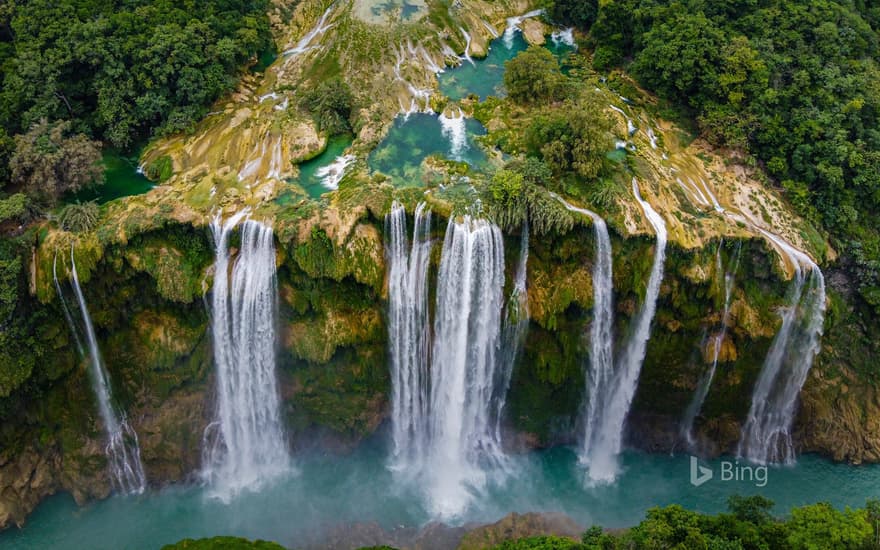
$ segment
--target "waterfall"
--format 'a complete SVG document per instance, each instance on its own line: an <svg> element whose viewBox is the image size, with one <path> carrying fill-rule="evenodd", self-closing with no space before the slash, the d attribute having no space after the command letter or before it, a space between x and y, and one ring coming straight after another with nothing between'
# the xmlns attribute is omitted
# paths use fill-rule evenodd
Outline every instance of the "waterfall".
<svg viewBox="0 0 880 550"><path fill-rule="evenodd" d="M247 215L242 211L223 224L218 213L211 225L216 251L212 300L212 331L216 369L216 388L217 410L215 421L206 429L204 455L204 477L214 485L220 497L226 499L243 489L252 489L287 470L290 464L280 417L280 399L275 370L277 290L275 267L276 258L272 228L246 219L241 225L238 257L230 274L230 237L237 224Z"/></svg>
<svg viewBox="0 0 880 550"><path fill-rule="evenodd" d="M544 12L543 8L542 9L534 10L520 16L511 17L507 19L507 25L502 38L504 44L507 49L512 49L515 33L521 30L520 26L524 20L542 15Z"/></svg>
<svg viewBox="0 0 880 550"><path fill-rule="evenodd" d="M86 356L85 350L76 325L71 312L66 302L57 274L57 250L53 259L53 265L52 269L54 285L60 301L64 315L73 336L79 357L82 358Z"/></svg>
<svg viewBox="0 0 880 550"><path fill-rule="evenodd" d="M638 379L644 359L663 275L667 234L664 220L640 194L637 181L633 179L633 192L656 234L655 253L643 304L633 320L630 334L618 356L610 389L604 402L605 408L601 413L593 430L590 446L581 461L589 467L588 474L592 482L606 483L615 480L618 470L617 457L621 451L626 418L638 385Z"/></svg>
<svg viewBox="0 0 880 550"><path fill-rule="evenodd" d="M335 2L322 14L315 27L306 34L294 47L283 52L282 56L298 55L319 47L319 45L309 46L315 38L327 32L334 24L327 24L326 21L334 7Z"/></svg>
<svg viewBox="0 0 880 550"><path fill-rule="evenodd" d="M737 452L739 456L761 464L777 462L792 463L796 457L791 436L791 430L797 410L797 399L819 348L824 321L826 295L824 277L818 266L805 254L797 250L777 236L762 230L763 234L782 252L794 267L794 277L788 288L786 305L781 312L782 324L771 345L753 391L751 405Z"/></svg>
<svg viewBox="0 0 880 550"><path fill-rule="evenodd" d="M735 276L738 266L741 243L738 243L732 264L729 269L724 270L721 254L723 243L723 238L718 246L716 254L716 275L723 277L724 299L720 329L712 338L712 352L713 356L711 366L698 383L697 391L685 412L681 425L681 434L690 449L694 449L695 441L693 433L693 427L696 417L701 410L713 381L717 367L722 346L726 336L728 328L730 309L730 304Z"/></svg>
<svg viewBox="0 0 880 550"><path fill-rule="evenodd" d="M466 124L466 120L463 113L459 112L457 116L448 116L445 114L440 114L438 118L441 125L441 129L442 135L448 139L450 144L450 157L455 160L460 162L464 161L464 153L469 148Z"/></svg>
<svg viewBox="0 0 880 550"><path fill-rule="evenodd" d="M594 306L590 334L590 363L586 378L585 405L581 420L584 428L584 432L579 453L582 462L588 462L590 450L601 444L596 438L602 415L611 407L607 400L612 396L612 386L614 370L613 355L613 324L614 320L613 305L612 250L607 225L599 215L589 210L576 207L556 196L568 210L591 217L596 241L596 247L592 273Z"/></svg>
<svg viewBox="0 0 880 550"><path fill-rule="evenodd" d="M567 46L571 48L576 48L577 46L574 39L573 28L568 28L555 31L551 35L551 39L555 47Z"/></svg>
<svg viewBox="0 0 880 550"><path fill-rule="evenodd" d="M463 55L460 59L463 61L467 61L475 66L475 62L473 60L470 55L470 50L472 39L469 33L465 29L460 27L460 31L465 38L466 43Z"/></svg>
<svg viewBox="0 0 880 550"><path fill-rule="evenodd" d="M392 466L395 470L410 473L424 457L427 442L428 400L428 369L430 328L428 309L428 291L427 276L431 247L431 216L424 203L418 205L415 212L415 221L411 249L408 245L405 208L396 201L385 220L386 254L389 268L388 283L388 324L392 386L392 419L393 447Z"/></svg>
<svg viewBox="0 0 880 550"><path fill-rule="evenodd" d="M137 435L128 423L123 413L119 415L112 405L112 392L107 372L99 348L95 331L79 281L75 261L73 245L71 248L71 282L80 310L87 343L90 368L89 372L93 389L97 398L99 411L107 439L105 451L114 487L119 491L126 494L141 494L145 490L146 482ZM53 278L66 316L81 356L85 351L66 303L58 280L55 262L53 260Z"/></svg>
<svg viewBox="0 0 880 550"><path fill-rule="evenodd" d="M509 388L513 369L520 355L529 324L529 306L527 290L527 268L529 253L529 226L527 218L521 230L520 254L514 279L512 292L505 306L502 330L502 341L501 357L498 367L499 380L493 400L496 407L494 412L495 420L496 440L501 441L501 425L503 409L507 392Z"/></svg>
<svg viewBox="0 0 880 550"><path fill-rule="evenodd" d="M316 177L320 178L322 186L330 190L337 190L339 184L345 175L349 167L356 161L356 156L349 154L339 156L331 163L325 166L318 168L315 173Z"/></svg>
<svg viewBox="0 0 880 550"><path fill-rule="evenodd" d="M504 458L492 419L492 411L499 407L491 402L499 393L496 388L504 274L504 252L501 230L493 224L465 216L461 222L450 220L444 241L438 278L430 387L430 456L426 471L429 476L427 484L432 512L442 517L454 516L465 509L473 491L482 489L486 480L484 465L500 466Z"/></svg>

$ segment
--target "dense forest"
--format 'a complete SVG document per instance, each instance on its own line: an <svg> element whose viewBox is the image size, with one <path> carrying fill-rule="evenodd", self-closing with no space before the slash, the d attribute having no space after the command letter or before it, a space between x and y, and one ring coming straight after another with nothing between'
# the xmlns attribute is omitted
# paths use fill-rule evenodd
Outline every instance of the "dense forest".
<svg viewBox="0 0 880 550"><path fill-rule="evenodd" d="M204 115L215 100L232 90L245 67L272 44L265 1L223 0L11 0L0 4L0 230L0 349L0 363L9 366L0 378L0 389L12 378L27 377L41 349L34 328L39 321L15 314L22 309L24 252L33 239L20 227L55 205L63 194L102 182L101 148L130 149L152 136L189 129ZM94 204L71 205L60 212L60 222L69 227L81 226L97 216Z"/></svg>
<svg viewBox="0 0 880 550"><path fill-rule="evenodd" d="M697 120L700 133L714 144L747 151L768 173L802 215L824 227L842 258L841 262L855 278L861 297L880 312L880 234L874 216L880 206L880 130L877 125L880 105L880 74L876 62L880 6L874 1L834 1L746 0L705 1L621 0L595 1L559 0L549 10L555 18L588 31L594 67L602 72L622 67L636 77L639 83L669 102L682 118Z"/></svg>

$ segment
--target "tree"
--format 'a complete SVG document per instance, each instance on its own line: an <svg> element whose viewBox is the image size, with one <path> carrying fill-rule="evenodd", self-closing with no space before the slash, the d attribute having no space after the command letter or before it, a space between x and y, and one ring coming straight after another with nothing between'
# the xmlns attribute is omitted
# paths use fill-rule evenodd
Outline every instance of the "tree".
<svg viewBox="0 0 880 550"><path fill-rule="evenodd" d="M564 25L571 25L584 30L588 29L595 21L598 10L598 0L554 0L549 10L550 15L553 20Z"/></svg>
<svg viewBox="0 0 880 550"><path fill-rule="evenodd" d="M794 509L791 518L787 523L789 530L787 541L793 550L843 550L866 547L873 534L873 530L868 520L867 510L852 510L848 508L842 513L826 503L817 504Z"/></svg>
<svg viewBox="0 0 880 550"><path fill-rule="evenodd" d="M311 112L317 124L319 131L326 132L330 135L344 134L351 131L351 125L350 120L352 112L354 99L350 88L341 78L336 77L322 82L318 86L307 91L301 101L302 107Z"/></svg>
<svg viewBox="0 0 880 550"><path fill-rule="evenodd" d="M772 500L762 496L756 495L745 497L738 495L733 495L728 498L727 506L731 513L740 521L752 523L758 525L771 521L772 519L770 512L774 505Z"/></svg>
<svg viewBox="0 0 880 550"><path fill-rule="evenodd" d="M558 176L572 171L582 178L591 179L599 177L607 167L607 153L612 147L610 130L612 126L611 121L600 106L587 96L577 101L569 101L564 105L535 118L525 132L526 147L531 155L540 156L551 170Z"/></svg>
<svg viewBox="0 0 880 550"><path fill-rule="evenodd" d="M69 192L75 192L85 187L103 183L103 169L101 165L101 150L99 142L93 141L83 134L70 135L71 122L65 121L49 124L45 118L31 127L27 134L15 136L15 151L10 161L13 183L34 200L47 205L54 205L62 194Z"/></svg>
<svg viewBox="0 0 880 550"><path fill-rule="evenodd" d="M504 83L509 97L515 102L526 104L541 102L555 102L564 98L567 90L566 78L562 73L558 62L551 52L544 47L532 46L505 63Z"/></svg>

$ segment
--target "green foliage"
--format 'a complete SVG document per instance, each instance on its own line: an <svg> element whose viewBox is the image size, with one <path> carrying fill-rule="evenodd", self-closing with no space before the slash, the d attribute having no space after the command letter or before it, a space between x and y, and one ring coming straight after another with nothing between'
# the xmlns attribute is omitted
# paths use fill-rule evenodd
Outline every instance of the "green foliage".
<svg viewBox="0 0 880 550"><path fill-rule="evenodd" d="M587 29L592 25L596 18L598 10L598 0L553 0L548 10L549 15L553 21L563 25L568 25L577 27L581 29Z"/></svg>
<svg viewBox="0 0 880 550"><path fill-rule="evenodd" d="M877 130L880 113L880 70L875 59L880 48L877 8L866 4L825 0L807 2L735 0L721 2L650 0L609 0L601 3L597 19L591 30L595 67L603 71L632 59L630 68L642 83L697 118L703 135L713 143L747 149L782 183L795 208L809 220L821 222L834 238L832 243L842 254L842 262L856 275L861 296L880 312L880 230L873 218L880 204L880 134Z"/></svg>
<svg viewBox="0 0 880 550"><path fill-rule="evenodd" d="M305 92L301 101L301 106L312 113L319 130L327 133L331 136L350 132L352 128L350 122L353 106L353 97L350 87L340 78L336 77L329 80L322 81L319 85Z"/></svg>
<svg viewBox="0 0 880 550"><path fill-rule="evenodd" d="M585 549L583 545L570 539L561 537L549 536L537 536L511 541L507 541L494 547L495 550L578 550Z"/></svg>
<svg viewBox="0 0 880 550"><path fill-rule="evenodd" d="M26 293L24 286L24 261L21 250L11 241L3 239L0 242L0 398L6 397L29 377L35 365L36 355L35 339L27 318L18 314Z"/></svg>
<svg viewBox="0 0 880 550"><path fill-rule="evenodd" d="M593 526L586 531L585 531L582 537L582 543L586 550L612 550L615 546L615 541L612 535L606 534L600 526Z"/></svg>
<svg viewBox="0 0 880 550"><path fill-rule="evenodd" d="M563 99L567 94L568 87L567 80L562 73L556 57L546 48L536 46L532 46L505 63L504 82L508 95L514 102L527 104L558 101Z"/></svg>
<svg viewBox="0 0 880 550"><path fill-rule="evenodd" d="M10 220L20 220L25 217L28 211L28 200L26 195L22 193L16 193L6 198L0 199L0 223Z"/></svg>
<svg viewBox="0 0 880 550"><path fill-rule="evenodd" d="M873 533L872 527L868 522L868 514L866 510L852 510L848 508L842 513L826 503L817 504L794 509L790 519L787 523L789 530L787 541L790 547L795 550L842 550L866 547Z"/></svg>
<svg viewBox="0 0 880 550"><path fill-rule="evenodd" d="M525 140L527 149L530 155L542 158L556 176L572 172L583 178L592 179L599 177L607 170L607 152L613 148L610 135L612 122L604 112L593 100L590 94L575 101L567 101L559 107L546 111L535 118L525 131Z"/></svg>
<svg viewBox="0 0 880 550"><path fill-rule="evenodd" d="M528 222L533 233L540 236L548 233L564 234L571 230L574 224L573 216L544 188L550 178L550 170L541 162L534 158L524 161L513 161L504 168L496 172L487 187L488 192L485 201L488 205L489 217L505 231L510 232L519 228L523 223Z"/></svg>
<svg viewBox="0 0 880 550"><path fill-rule="evenodd" d="M46 119L42 119L31 127L27 134L15 136L15 151L10 161L10 165L13 183L34 200L50 205L55 204L62 194L75 192L85 187L103 183L100 143L91 140L83 134L70 135L71 122L65 121L49 124Z"/></svg>
<svg viewBox="0 0 880 550"><path fill-rule="evenodd" d="M728 500L728 509L738 520L758 525L764 524L772 519L770 512L774 504L772 500L762 496L756 495L745 497L738 495L732 495Z"/></svg>
<svg viewBox="0 0 880 550"><path fill-rule="evenodd" d="M64 207L59 216L59 224L63 230L76 233L88 232L96 226L100 216L100 211L96 202L90 201L91 202L69 204Z"/></svg>
<svg viewBox="0 0 880 550"><path fill-rule="evenodd" d="M0 125L10 134L20 133L42 118L72 120L75 128L124 148L154 129L159 133L190 129L216 98L233 89L240 66L270 45L267 1L234 0L187 0L179 3L162 0L139 0L135 2L82 0L11 2L8 33L0 32L0 51L7 51L10 59L0 66Z"/></svg>
<svg viewBox="0 0 880 550"><path fill-rule="evenodd" d="M162 550L283 550L283 547L275 543L261 540L251 541L243 538L224 536L201 539L185 539L174 544L164 546Z"/></svg>
<svg viewBox="0 0 880 550"><path fill-rule="evenodd" d="M154 160L145 167L145 174L147 178L153 181L163 182L169 179L173 173L173 162L170 156L164 155Z"/></svg>

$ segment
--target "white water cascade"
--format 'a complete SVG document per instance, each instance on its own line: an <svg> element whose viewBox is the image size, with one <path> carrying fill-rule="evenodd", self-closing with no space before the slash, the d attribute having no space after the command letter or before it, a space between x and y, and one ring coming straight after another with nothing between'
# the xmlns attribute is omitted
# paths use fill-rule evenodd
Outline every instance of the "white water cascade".
<svg viewBox="0 0 880 550"><path fill-rule="evenodd" d="M460 27L460 31L463 35L465 39L465 47L464 52L460 59L463 61L467 61L475 66L475 62L470 55L470 51L472 40L471 36L464 28Z"/></svg>
<svg viewBox="0 0 880 550"><path fill-rule="evenodd" d="M594 306L590 334L590 363L586 378L586 398L581 420L584 431L580 444L579 454L582 463L589 462L589 450L602 443L594 438L600 433L596 429L601 423L601 416L611 407L607 400L611 397L614 369L613 344L613 325L614 321L613 302L612 249L606 222L596 213L586 209L575 207L560 197L556 196L566 208L591 218L595 235L596 247L592 273Z"/></svg>
<svg viewBox="0 0 880 550"><path fill-rule="evenodd" d="M202 476L214 486L215 495L225 500L245 489L256 489L268 480L288 471L290 462L280 416L280 399L275 370L277 293L275 248L272 228L247 219L241 225L238 258L230 272L230 242L234 229L246 215L244 210L223 223L218 213L211 225L216 251L212 300L212 331L216 369L217 419L206 429Z"/></svg>
<svg viewBox="0 0 880 550"><path fill-rule="evenodd" d="M794 463L796 455L791 436L791 430L797 410L798 396L820 346L826 303L825 282L821 270L809 257L777 236L762 230L763 234L784 254L794 268L794 277L788 288L786 305L781 312L782 324L772 343L753 391L751 406L739 445L737 455L757 463Z"/></svg>
<svg viewBox="0 0 880 550"><path fill-rule="evenodd" d="M411 474L419 467L426 451L428 431L428 367L430 340L430 325L428 307L428 269L431 247L431 215L424 202L417 205L411 248L407 236L406 212L402 205L395 202L385 220L386 254L389 268L388 283L388 323L392 387L392 413L391 417L393 445L392 467L395 471Z"/></svg>
<svg viewBox="0 0 880 550"><path fill-rule="evenodd" d="M577 45L574 38L573 28L568 28L554 31L551 35L551 39L555 47L565 46L576 49Z"/></svg>
<svg viewBox="0 0 880 550"><path fill-rule="evenodd" d="M337 156L335 160L328 165L318 168L315 173L316 177L320 178L323 187L330 190L336 190L351 165L356 161L356 157L351 154Z"/></svg>
<svg viewBox="0 0 880 550"><path fill-rule="evenodd" d="M725 271L721 254L723 239L719 244L716 256L716 275L723 278L724 302L722 313L720 330L712 337L712 361L710 367L698 383L697 390L685 412L681 425L680 432L689 449L694 450L696 442L693 432L694 421L701 410L707 396L715 375L723 343L727 333L730 314L730 305L736 272L738 267L741 244L738 244L732 263Z"/></svg>
<svg viewBox="0 0 880 550"><path fill-rule="evenodd" d="M520 26L524 20L542 15L545 11L542 9L537 9L526 13L520 16L516 16L508 18L506 28L502 38L504 44L507 49L512 49L515 35L516 32L521 32Z"/></svg>
<svg viewBox="0 0 880 550"><path fill-rule="evenodd" d="M320 45L309 46L319 36L325 34L334 24L326 22L335 5L335 2L322 14L315 27L308 32L294 47L283 52L281 56L295 56L319 47Z"/></svg>
<svg viewBox="0 0 880 550"><path fill-rule="evenodd" d="M509 388L513 369L520 355L529 324L529 305L527 289L527 272L529 253L529 226L527 218L521 228L520 254L514 278L512 291L504 308L502 330L502 348L498 368L499 380L493 400L496 406L494 413L495 419L496 440L501 441L501 428L503 408L505 403L505 397Z"/></svg>
<svg viewBox="0 0 880 550"><path fill-rule="evenodd" d="M644 359L663 275L667 232L664 220L640 194L637 181L633 179L632 185L634 194L656 234L655 253L643 304L633 320L630 334L617 358L613 380L603 402L605 407L600 413L592 430L590 446L581 460L588 468L588 475L591 483L611 483L619 472L618 456L621 451L625 424L637 387L639 376Z"/></svg>
<svg viewBox="0 0 880 550"><path fill-rule="evenodd" d="M498 391L498 358L504 278L504 247L500 229L493 224L465 216L461 222L450 220L446 233L438 276L430 384L429 455L425 467L429 506L436 517L453 517L464 511L473 495L485 486L488 470L504 471L505 462L492 413L502 407L497 401L505 396Z"/></svg>
<svg viewBox="0 0 880 550"><path fill-rule="evenodd" d="M448 117L445 113L441 113L438 118L441 126L442 135L449 140L449 147L450 157L455 160L460 162L464 161L464 154L469 148L466 124L466 120L463 113L459 111L457 114L451 113Z"/></svg>
<svg viewBox="0 0 880 550"><path fill-rule="evenodd" d="M137 434L127 421L124 414L118 414L112 403L112 392L108 376L98 344L95 331L79 281L75 260L73 246L69 257L71 261L71 282L80 310L88 349L89 371L93 389L97 398L99 411L107 439L105 451L113 484L116 489L125 494L141 494L145 490L146 480L141 458ZM79 351L82 356L84 351L77 329L63 296L53 261L53 274L56 288Z"/></svg>

